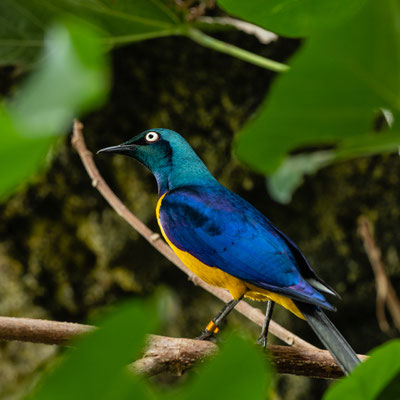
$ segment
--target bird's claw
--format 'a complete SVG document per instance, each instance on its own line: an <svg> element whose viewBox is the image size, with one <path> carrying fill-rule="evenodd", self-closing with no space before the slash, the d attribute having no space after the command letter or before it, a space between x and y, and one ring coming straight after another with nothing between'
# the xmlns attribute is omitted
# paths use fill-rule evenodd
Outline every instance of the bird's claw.
<svg viewBox="0 0 400 400"><path fill-rule="evenodd" d="M263 335L260 335L260 336L257 341L258 342L256 342L259 346L260 344L265 351L267 344L267 337Z"/></svg>
<svg viewBox="0 0 400 400"><path fill-rule="evenodd" d="M212 332L207 329L205 329L200 336L196 337L195 340L210 340L214 337L213 332Z"/></svg>

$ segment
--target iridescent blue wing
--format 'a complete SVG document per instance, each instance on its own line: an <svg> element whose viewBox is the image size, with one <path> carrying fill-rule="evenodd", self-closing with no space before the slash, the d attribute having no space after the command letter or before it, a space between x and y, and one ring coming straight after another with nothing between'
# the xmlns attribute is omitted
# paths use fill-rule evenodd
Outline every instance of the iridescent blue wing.
<svg viewBox="0 0 400 400"><path fill-rule="evenodd" d="M167 193L161 203L159 219L165 233L171 242L178 248L189 253L208 266L215 267L238 278L251 283L257 286L288 297L330 309L334 309L326 300L323 295L316 290L301 276L295 256L286 240L279 231L274 228L265 217L245 200L219 185L198 186L176 189Z"/></svg>

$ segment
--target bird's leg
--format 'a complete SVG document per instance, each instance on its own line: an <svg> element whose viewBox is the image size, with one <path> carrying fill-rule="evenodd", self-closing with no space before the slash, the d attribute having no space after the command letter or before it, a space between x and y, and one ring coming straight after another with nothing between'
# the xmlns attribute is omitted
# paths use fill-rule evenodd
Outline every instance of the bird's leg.
<svg viewBox="0 0 400 400"><path fill-rule="evenodd" d="M267 303L265 317L261 332L259 337L257 341L257 343L262 345L264 349L266 348L268 332L269 326L271 319L275 303L271 300L270 299Z"/></svg>
<svg viewBox="0 0 400 400"><path fill-rule="evenodd" d="M229 301L231 302L226 303L222 310L210 321L203 332L200 336L195 338L197 340L206 340L212 337L214 333L218 333L219 329L219 325L241 300L242 300L243 296L239 297L241 298L234 300Z"/></svg>

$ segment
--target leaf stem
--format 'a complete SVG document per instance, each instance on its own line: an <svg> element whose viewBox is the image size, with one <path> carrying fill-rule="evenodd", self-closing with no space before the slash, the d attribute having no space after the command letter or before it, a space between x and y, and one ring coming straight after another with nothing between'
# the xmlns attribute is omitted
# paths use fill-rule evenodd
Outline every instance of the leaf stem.
<svg viewBox="0 0 400 400"><path fill-rule="evenodd" d="M136 34L107 37L102 40L102 42L108 45L116 45L127 44L140 41L151 39L159 38L169 36L178 35L182 34L182 30L179 26L163 30L158 30L150 32Z"/></svg>
<svg viewBox="0 0 400 400"><path fill-rule="evenodd" d="M284 72L288 71L290 67L284 64L278 62L258 55L225 42L219 40L207 35L199 30L193 28L189 28L186 32L186 35L194 41L204 46L215 50L235 57L261 67L278 72Z"/></svg>

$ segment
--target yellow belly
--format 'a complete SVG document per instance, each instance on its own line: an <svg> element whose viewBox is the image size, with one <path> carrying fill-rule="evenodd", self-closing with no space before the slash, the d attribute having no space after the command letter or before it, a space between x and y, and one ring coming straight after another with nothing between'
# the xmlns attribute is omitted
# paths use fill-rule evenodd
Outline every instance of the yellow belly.
<svg viewBox="0 0 400 400"><path fill-rule="evenodd" d="M239 299L242 295L253 300L264 301L271 300L281 305L302 319L304 318L298 308L290 298L274 293L258 287L235 277L223 271L216 267L208 266L190 254L177 248L169 239L166 235L161 225L159 217L159 212L165 193L160 198L157 203L156 212L157 220L162 234L169 245L181 261L196 275L210 285L220 287L228 290L234 299Z"/></svg>

